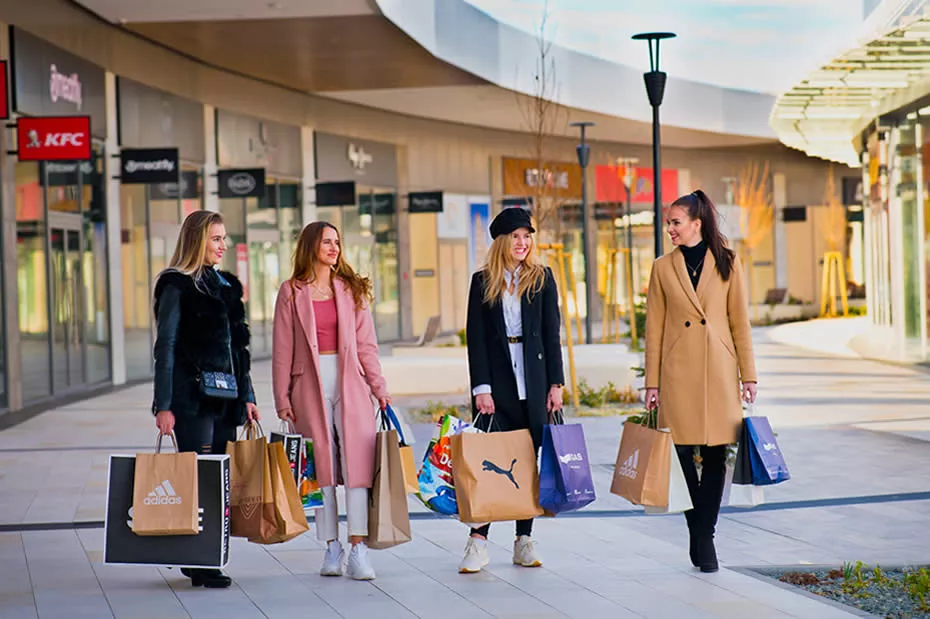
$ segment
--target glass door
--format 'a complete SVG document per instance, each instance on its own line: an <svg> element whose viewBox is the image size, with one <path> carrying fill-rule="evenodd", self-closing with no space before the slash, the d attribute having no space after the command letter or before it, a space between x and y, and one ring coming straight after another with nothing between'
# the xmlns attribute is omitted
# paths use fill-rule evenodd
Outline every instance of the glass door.
<svg viewBox="0 0 930 619"><path fill-rule="evenodd" d="M49 267L52 310L52 352L53 392L60 393L86 383L85 355L86 338L86 323L82 266L82 223L80 217L63 215L49 217Z"/></svg>

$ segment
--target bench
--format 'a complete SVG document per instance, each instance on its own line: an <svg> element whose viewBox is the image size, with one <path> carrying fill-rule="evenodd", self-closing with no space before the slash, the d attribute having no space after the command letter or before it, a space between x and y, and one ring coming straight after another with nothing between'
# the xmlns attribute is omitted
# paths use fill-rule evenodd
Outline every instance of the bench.
<svg viewBox="0 0 930 619"><path fill-rule="evenodd" d="M433 342L440 332L441 326L441 315L434 315L429 318L423 332L417 340L413 342L401 342L394 345L396 347L423 347L428 345Z"/></svg>

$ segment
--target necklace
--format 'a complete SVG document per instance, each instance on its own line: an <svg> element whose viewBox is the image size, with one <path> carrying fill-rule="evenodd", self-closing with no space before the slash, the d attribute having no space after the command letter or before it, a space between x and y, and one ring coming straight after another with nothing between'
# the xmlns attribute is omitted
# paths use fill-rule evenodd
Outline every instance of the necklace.
<svg viewBox="0 0 930 619"><path fill-rule="evenodd" d="M319 298L319 300L324 300L329 299L332 295L332 291L330 287L321 287L316 283L310 283L311 287L316 294Z"/></svg>
<svg viewBox="0 0 930 619"><path fill-rule="evenodd" d="M696 267L693 268L686 264L686 266L691 274L692 278L697 278L699 272L703 264L705 258L702 258Z"/></svg>

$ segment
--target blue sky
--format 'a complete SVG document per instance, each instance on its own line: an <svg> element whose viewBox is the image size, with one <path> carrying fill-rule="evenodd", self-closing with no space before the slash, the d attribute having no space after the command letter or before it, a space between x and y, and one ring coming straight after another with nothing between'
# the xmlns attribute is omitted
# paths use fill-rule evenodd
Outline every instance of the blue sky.
<svg viewBox="0 0 930 619"><path fill-rule="evenodd" d="M655 30L676 32L680 37L663 43L661 53L662 69L672 75L718 85L777 94L791 86L813 69L854 44L863 20L862 0L549 0L549 36L561 45L634 67L648 67L646 43L630 41L630 36L638 32ZM472 4L502 21L531 32L538 31L544 0L467 0Z"/></svg>

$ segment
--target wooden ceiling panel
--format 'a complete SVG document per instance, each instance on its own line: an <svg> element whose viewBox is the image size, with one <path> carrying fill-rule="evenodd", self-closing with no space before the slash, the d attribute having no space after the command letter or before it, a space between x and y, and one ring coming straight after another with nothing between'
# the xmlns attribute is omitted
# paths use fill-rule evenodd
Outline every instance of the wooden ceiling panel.
<svg viewBox="0 0 930 619"><path fill-rule="evenodd" d="M127 28L155 42L213 65L290 88L308 92L342 91L486 84L483 80L437 59L380 15L274 20L244 20L217 22L168 22L127 24Z"/></svg>

